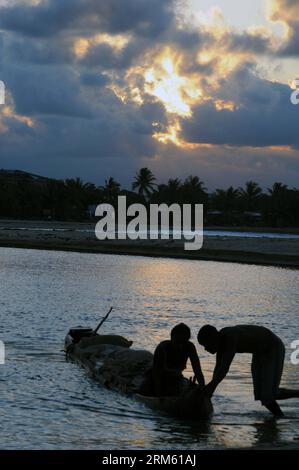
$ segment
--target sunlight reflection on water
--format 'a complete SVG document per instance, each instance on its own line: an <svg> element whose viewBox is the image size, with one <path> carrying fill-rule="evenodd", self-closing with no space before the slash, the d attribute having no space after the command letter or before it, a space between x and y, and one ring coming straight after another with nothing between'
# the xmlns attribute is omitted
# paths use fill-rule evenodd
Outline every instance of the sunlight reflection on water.
<svg viewBox="0 0 299 470"><path fill-rule="evenodd" d="M88 377L80 367L65 360L62 350L64 337L70 326L83 325L94 326L112 304L115 309L102 331L122 334L134 340L134 347L152 350L159 341L168 337L170 328L179 321L184 321L191 326L194 340L198 329L203 323L214 323L218 328L237 323L254 323L268 326L281 336L287 347L286 365L283 381L293 386L299 386L299 367L290 364L290 343L299 337L298 307L299 303L298 271L277 268L214 262L55 252L0 248L1 267L0 272L1 291L0 306L0 339L6 342L6 364L0 368L0 395L2 434L1 449L25 448L60 449L69 448L106 449L146 448L159 449L195 449L265 445L299 441L299 402L289 401L283 406L288 418L275 422L259 404L253 401L249 355L238 356L233 364L229 375L219 388L214 399L215 414L208 423L181 422L151 411L132 399L101 388ZM206 378L210 377L213 369L214 358L198 348Z"/></svg>

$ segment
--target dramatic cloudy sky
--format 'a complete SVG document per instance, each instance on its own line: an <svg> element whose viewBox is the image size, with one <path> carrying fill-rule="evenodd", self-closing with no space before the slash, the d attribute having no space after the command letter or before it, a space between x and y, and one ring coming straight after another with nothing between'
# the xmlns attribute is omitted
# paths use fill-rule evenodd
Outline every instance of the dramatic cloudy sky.
<svg viewBox="0 0 299 470"><path fill-rule="evenodd" d="M81 177L99 184L111 174L127 186L138 168L148 165L161 181L171 177L196 174L211 188L242 184L249 179L258 180L264 187L278 180L298 187L299 175L299 106L291 105L290 98L294 79L299 78L299 0L0 0L0 79L6 83L6 104L0 107L0 168L20 169L54 177Z"/></svg>

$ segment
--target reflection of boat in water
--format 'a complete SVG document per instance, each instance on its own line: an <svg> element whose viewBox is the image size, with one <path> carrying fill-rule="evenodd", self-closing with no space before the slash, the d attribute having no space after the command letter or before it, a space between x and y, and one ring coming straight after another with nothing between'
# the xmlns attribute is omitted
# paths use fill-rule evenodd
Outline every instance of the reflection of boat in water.
<svg viewBox="0 0 299 470"><path fill-rule="evenodd" d="M139 401L150 407L170 414L176 417L195 420L207 419L213 410L211 401L197 385L191 385L187 379L185 389L179 396L159 397L142 395L138 393L146 375L152 365L153 355L147 351L130 349L132 342L118 335L99 335L89 328L77 328L70 330L65 339L65 350L68 357L81 364L88 372L94 378L102 385L108 388L132 395Z"/></svg>

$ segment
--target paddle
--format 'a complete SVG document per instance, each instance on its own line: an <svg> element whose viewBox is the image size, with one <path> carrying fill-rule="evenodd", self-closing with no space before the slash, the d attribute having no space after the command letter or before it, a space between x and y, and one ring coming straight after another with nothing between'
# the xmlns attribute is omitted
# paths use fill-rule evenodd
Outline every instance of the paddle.
<svg viewBox="0 0 299 470"><path fill-rule="evenodd" d="M108 318L108 317L113 309L113 307L110 307L110 308L107 314L103 318L94 330L95 335L99 329L102 325Z"/></svg>

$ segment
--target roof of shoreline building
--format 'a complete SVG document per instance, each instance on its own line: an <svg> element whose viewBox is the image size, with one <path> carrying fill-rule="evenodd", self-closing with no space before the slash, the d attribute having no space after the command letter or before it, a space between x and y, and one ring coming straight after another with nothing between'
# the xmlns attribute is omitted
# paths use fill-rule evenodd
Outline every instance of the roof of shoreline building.
<svg viewBox="0 0 299 470"><path fill-rule="evenodd" d="M35 183L42 184L49 180L49 178L38 175L31 173L19 170L10 170L0 169L0 181L2 182L11 183L22 182Z"/></svg>

